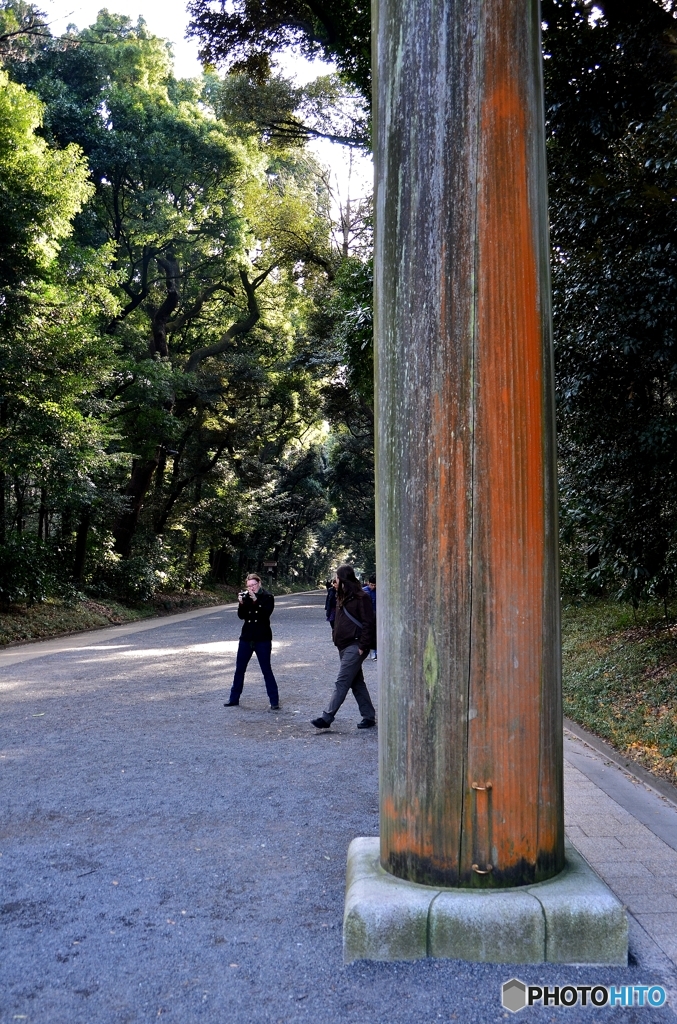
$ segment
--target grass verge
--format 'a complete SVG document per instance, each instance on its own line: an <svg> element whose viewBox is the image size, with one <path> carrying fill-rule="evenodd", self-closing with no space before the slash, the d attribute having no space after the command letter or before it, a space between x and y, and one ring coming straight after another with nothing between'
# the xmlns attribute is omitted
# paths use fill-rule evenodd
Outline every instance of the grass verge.
<svg viewBox="0 0 677 1024"><path fill-rule="evenodd" d="M575 606L565 604L563 608L563 695L565 715L609 742L625 755L677 785L677 623L665 619L661 608L641 608L634 616L631 608L611 601L600 601Z"/></svg>
<svg viewBox="0 0 677 1024"><path fill-rule="evenodd" d="M235 588L224 587L213 591L193 591L157 594L150 601L132 605L124 604L110 600L83 600L71 605L55 599L48 599L41 603L32 606L16 605L0 610L0 647L56 637L157 616L168 615L197 608L226 603L236 600L237 592Z"/></svg>
<svg viewBox="0 0 677 1024"><path fill-rule="evenodd" d="M150 601L136 604L125 604L111 600L85 600L70 604L51 598L33 606L15 605L0 609L0 648L21 643L26 643L153 617L167 615L202 607L237 601L238 587L225 585L208 590L182 591L156 594ZM271 588L274 594L281 595L310 589L308 584L287 585L274 583ZM263 585L269 587L267 580Z"/></svg>

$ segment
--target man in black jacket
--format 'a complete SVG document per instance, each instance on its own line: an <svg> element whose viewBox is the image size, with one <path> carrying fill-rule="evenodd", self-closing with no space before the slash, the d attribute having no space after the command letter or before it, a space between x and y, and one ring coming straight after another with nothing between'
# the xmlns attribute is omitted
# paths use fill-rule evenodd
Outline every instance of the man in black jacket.
<svg viewBox="0 0 677 1024"><path fill-rule="evenodd" d="M310 723L319 729L329 728L348 693L351 689L358 704L362 719L356 728L365 729L375 726L375 711L364 678L361 666L369 651L375 645L374 628L375 621L370 597L364 594L351 566L342 564L337 570L338 583L336 613L333 630L333 641L338 649L341 663L333 695L326 711Z"/></svg>
<svg viewBox="0 0 677 1024"><path fill-rule="evenodd" d="M260 576L252 572L246 579L247 593L239 595L238 617L244 620L238 648L235 672L229 699L224 706L229 707L237 706L243 689L246 669L253 654L256 653L263 675L272 711L280 708L277 684L270 663L272 647L272 633L270 623L270 617L274 609L274 596L262 588Z"/></svg>

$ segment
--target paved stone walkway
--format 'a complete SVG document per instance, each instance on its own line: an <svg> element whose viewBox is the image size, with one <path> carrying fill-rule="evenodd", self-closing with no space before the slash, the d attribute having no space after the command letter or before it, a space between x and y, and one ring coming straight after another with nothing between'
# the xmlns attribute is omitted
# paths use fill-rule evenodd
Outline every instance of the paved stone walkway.
<svg viewBox="0 0 677 1024"><path fill-rule="evenodd" d="M574 736L568 733L565 744L565 824L569 838L621 900L645 932L677 966L677 807L620 770Z"/></svg>
<svg viewBox="0 0 677 1024"><path fill-rule="evenodd" d="M377 834L377 736L354 728L360 717L351 697L328 733L316 733L307 722L323 708L335 677L337 658L322 611L323 593L279 598L273 621L276 645L273 660L284 708L271 714L258 668L250 668L240 708L223 709L233 669L239 626L233 605L6 650L0 653L0 1016L1 1024L130 1024L164 1021L181 1024L437 1024L441 1021L485 1024L509 1017L500 1004L500 984L515 974L528 984L664 984L677 1007L675 957L674 810L577 740L567 740L567 823L571 837L631 909L631 960L627 969L470 964L459 961L423 961L411 964L341 963L341 934L346 852L352 837ZM627 1024L675 1020L671 1008L533 1008L523 1014L536 1021L602 1022L619 1013ZM376 697L376 665L367 663L368 684Z"/></svg>

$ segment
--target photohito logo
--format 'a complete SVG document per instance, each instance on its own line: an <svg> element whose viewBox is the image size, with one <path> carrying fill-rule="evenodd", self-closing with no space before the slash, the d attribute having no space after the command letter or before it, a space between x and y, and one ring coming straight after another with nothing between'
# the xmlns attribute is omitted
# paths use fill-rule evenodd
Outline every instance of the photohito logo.
<svg viewBox="0 0 677 1024"><path fill-rule="evenodd" d="M617 986L566 985L553 987L528 985L514 977L502 985L502 1006L514 1013L526 1007L535 1005L572 1007L576 1005L601 1007L606 1005L628 1007L639 1006L661 1007L666 1001L666 993L664 988L660 986L635 985Z"/></svg>

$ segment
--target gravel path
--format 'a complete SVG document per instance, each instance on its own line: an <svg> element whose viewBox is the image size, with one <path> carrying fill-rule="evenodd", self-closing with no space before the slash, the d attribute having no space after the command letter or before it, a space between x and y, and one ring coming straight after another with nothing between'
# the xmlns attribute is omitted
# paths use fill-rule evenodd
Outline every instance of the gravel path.
<svg viewBox="0 0 677 1024"><path fill-rule="evenodd" d="M0 660L3 708L0 762L2 766L0 1020L45 1024L112 1024L161 1020L181 1024L243 1024L309 1022L316 1024L436 1024L440 1021L491 1022L511 1017L500 1006L499 983L515 974L529 984L675 984L664 961L638 940L629 969L512 967L444 961L403 964L341 963L341 934L346 850L353 836L378 834L376 731L356 731L359 712L350 696L330 732L316 733L308 721L324 708L339 663L323 613L323 593L278 598L272 625L276 642L273 657L283 708L271 714L257 664L250 665L240 708L224 709L234 664L239 625L233 606L161 621L161 626L95 633L67 649ZM530 1009L522 1016L539 1021L661 1021L675 1019L668 1009ZM367 682L376 698L376 665L365 663Z"/></svg>

